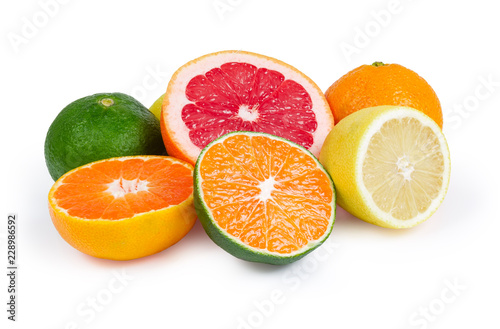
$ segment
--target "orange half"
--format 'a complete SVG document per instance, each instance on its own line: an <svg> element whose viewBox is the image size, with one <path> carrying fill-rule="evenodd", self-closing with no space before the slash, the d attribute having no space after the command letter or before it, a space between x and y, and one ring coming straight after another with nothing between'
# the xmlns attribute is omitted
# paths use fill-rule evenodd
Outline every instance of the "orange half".
<svg viewBox="0 0 500 329"><path fill-rule="evenodd" d="M202 151L195 168L195 203L198 216L209 236L220 246L235 256L246 260L278 264L288 263L302 257L320 245L331 232L335 216L335 192L332 180L315 157L304 148L285 139L264 133L248 132L235 132L223 136L210 144Z"/></svg>
<svg viewBox="0 0 500 329"><path fill-rule="evenodd" d="M56 181L49 193L49 209L52 220L60 235L71 245L82 252L96 257L119 260L133 259L153 254L163 250L177 242L190 231L196 219L193 203L192 165L172 157L156 156L131 156L97 161L75 169L67 173Z"/></svg>

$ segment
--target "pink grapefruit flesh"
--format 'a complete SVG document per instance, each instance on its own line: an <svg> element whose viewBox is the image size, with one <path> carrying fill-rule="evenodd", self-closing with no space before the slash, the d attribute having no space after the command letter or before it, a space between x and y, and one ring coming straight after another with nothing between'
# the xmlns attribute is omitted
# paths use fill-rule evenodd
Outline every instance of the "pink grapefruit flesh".
<svg viewBox="0 0 500 329"><path fill-rule="evenodd" d="M278 60L261 55L239 51L225 51L203 56L188 63L179 69L171 79L163 102L161 121L163 138L169 154L194 163L202 149L210 142L227 133L234 131L252 131L268 133L288 139L310 150L317 157L324 140L334 124L334 119L323 93L311 80L298 70Z"/></svg>

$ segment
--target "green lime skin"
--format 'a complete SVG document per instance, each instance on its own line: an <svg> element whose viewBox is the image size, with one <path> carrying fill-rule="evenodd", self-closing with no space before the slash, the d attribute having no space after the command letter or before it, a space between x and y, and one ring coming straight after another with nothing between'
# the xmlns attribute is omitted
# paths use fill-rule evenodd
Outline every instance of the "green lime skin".
<svg viewBox="0 0 500 329"><path fill-rule="evenodd" d="M292 263L302 258L320 246L330 235L335 221L336 211L336 200L335 185L328 173L314 156L306 149L299 145L280 137L258 132L247 132L238 131L228 133L218 138L207 145L200 154L196 163L194 171L194 206L199 220L205 231L212 241L227 252L235 257L246 261L276 265L284 265ZM203 197L202 181L200 173L201 160L208 149L213 145L234 134L240 134L242 133L252 136L271 136L276 139L284 141L301 149L315 160L318 166L326 175L331 185L333 192L331 222L330 226L322 237L300 252L289 255L281 255L254 248L247 245L229 234L219 226L213 217L209 208L206 204Z"/></svg>
<svg viewBox="0 0 500 329"><path fill-rule="evenodd" d="M144 106L138 101L132 97L122 93L100 93L78 99L65 107L58 115L52 123L46 136L44 151L46 164L51 177L56 180L70 170L94 161L115 157L138 155L166 155L166 151L162 140L159 120Z"/></svg>

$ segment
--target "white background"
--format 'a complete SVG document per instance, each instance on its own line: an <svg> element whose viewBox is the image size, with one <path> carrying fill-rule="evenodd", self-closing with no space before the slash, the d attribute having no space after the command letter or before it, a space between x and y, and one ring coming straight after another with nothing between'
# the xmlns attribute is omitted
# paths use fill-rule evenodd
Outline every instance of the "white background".
<svg viewBox="0 0 500 329"><path fill-rule="evenodd" d="M1 264L6 264L6 216L11 212L19 214L18 322L6 321L7 276L0 275L1 328L268 328L499 328L500 300L498 154L500 111L500 58L498 9L491 0L459 1L406 0L326 1L203 0L195 1L119 1L75 0L47 9L53 15L48 18L38 0L2 1L0 10L1 38L1 203ZM423 76L437 92L446 115L444 130L452 155L452 175L448 195L438 212L424 224L409 230L394 231L367 224L339 209L336 224L326 245L302 260L287 266L279 267L243 262L224 252L208 238L199 224L179 243L157 255L133 261L117 262L96 259L74 250L58 235L49 218L46 196L53 182L44 163L43 146L48 126L62 108L78 98L100 92L121 92L133 94L148 107L166 88L171 74L184 63L206 53L228 49L248 50L278 58L305 72L325 91L337 78L358 66L376 61L402 64ZM116 272L126 276L123 282L115 280ZM95 298L99 311L94 311L90 303ZM349 45L354 53L348 54L342 51ZM32 23L39 25L35 30L25 27Z"/></svg>

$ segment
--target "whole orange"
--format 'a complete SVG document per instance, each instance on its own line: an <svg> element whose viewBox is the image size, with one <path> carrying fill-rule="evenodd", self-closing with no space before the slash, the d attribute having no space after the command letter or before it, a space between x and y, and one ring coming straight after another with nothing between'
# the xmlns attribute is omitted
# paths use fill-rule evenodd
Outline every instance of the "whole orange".
<svg viewBox="0 0 500 329"><path fill-rule="evenodd" d="M325 94L334 116L336 124L345 117L361 109L382 105L397 105L411 107L419 110L429 116L442 128L443 118L440 102L434 90L423 78L413 71L397 64L387 64L376 62L371 65L363 65L347 73L330 86Z"/></svg>

